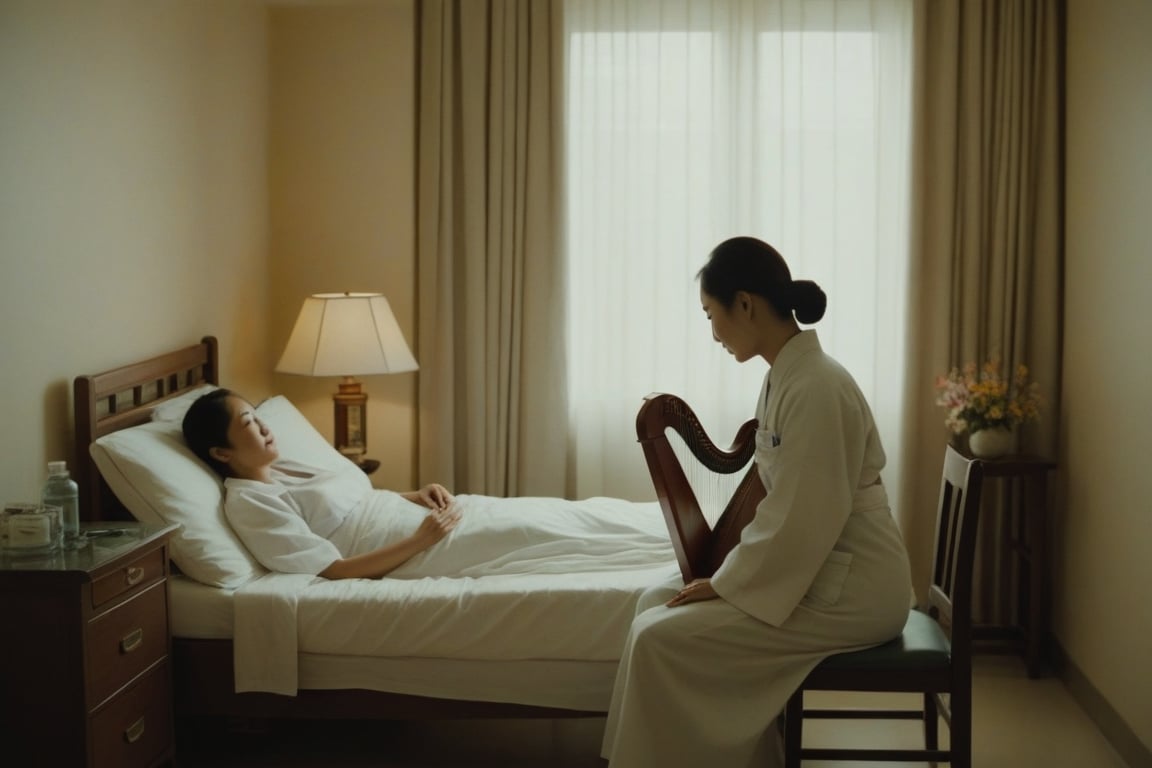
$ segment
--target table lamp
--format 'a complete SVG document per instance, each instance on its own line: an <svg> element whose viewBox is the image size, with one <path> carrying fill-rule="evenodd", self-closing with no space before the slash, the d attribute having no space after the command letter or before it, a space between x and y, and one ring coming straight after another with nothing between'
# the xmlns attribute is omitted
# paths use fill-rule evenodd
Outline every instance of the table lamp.
<svg viewBox="0 0 1152 768"><path fill-rule="evenodd" d="M314 376L338 376L342 379L334 396L334 443L337 450L369 472L377 466L377 462L364 460L367 427L366 410L367 398L355 376L409 372L419 369L385 297L378 293L321 293L305 298L287 344L275 370L284 373Z"/></svg>

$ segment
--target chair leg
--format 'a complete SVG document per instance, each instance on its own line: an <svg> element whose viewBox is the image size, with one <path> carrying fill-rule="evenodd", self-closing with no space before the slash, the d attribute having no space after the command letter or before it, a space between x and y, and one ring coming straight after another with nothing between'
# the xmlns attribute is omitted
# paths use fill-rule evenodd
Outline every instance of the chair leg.
<svg viewBox="0 0 1152 768"><path fill-rule="evenodd" d="M801 761L800 752L802 744L802 734L804 713L803 708L804 696L803 689L798 689L788 700L785 710L784 750L785 754L785 768L801 768Z"/></svg>
<svg viewBox="0 0 1152 768"><path fill-rule="evenodd" d="M925 747L928 749L934 749L938 748L939 740L939 713L936 702L935 693L923 693L923 701L924 723L923 722Z"/></svg>
<svg viewBox="0 0 1152 768"><path fill-rule="evenodd" d="M972 768L972 698L971 689L967 690L956 690L952 691L950 730L950 740L951 764L952 768Z"/></svg>

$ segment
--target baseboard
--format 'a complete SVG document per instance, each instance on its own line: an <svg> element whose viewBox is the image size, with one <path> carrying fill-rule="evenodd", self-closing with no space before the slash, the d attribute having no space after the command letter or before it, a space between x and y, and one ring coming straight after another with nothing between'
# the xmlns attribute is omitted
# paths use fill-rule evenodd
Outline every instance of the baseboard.
<svg viewBox="0 0 1152 768"><path fill-rule="evenodd" d="M1152 750L1142 742L1106 699L1068 656L1058 641L1053 639L1051 645L1051 658L1053 670L1063 682L1073 697L1130 768L1152 768Z"/></svg>

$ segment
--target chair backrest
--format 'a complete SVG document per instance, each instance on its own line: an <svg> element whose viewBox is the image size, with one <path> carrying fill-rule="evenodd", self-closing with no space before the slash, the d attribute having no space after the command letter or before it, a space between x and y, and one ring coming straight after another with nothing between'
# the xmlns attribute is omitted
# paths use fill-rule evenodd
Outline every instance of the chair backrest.
<svg viewBox="0 0 1152 768"><path fill-rule="evenodd" d="M951 447L946 446L938 509L931 583L927 597L927 609L950 633L954 655L968 656L970 652L972 620L972 581L981 493L984 472L982 460L967 458Z"/></svg>
<svg viewBox="0 0 1152 768"><path fill-rule="evenodd" d="M721 449L708 436L695 413L682 399L670 394L655 393L646 397L637 415L636 428L685 581L712 575L732 548L738 543L742 529L754 516L756 507L765 494L754 463L756 419L745 421L728 449ZM700 468L721 475L745 473L714 524L710 525L678 455L668 438L669 428L677 433Z"/></svg>

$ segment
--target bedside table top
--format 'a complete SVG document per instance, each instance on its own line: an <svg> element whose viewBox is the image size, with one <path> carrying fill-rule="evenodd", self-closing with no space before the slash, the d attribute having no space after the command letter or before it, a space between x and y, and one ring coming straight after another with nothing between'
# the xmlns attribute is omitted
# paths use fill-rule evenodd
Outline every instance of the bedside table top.
<svg viewBox="0 0 1152 768"><path fill-rule="evenodd" d="M7 572L73 572L91 575L115 566L117 561L152 545L159 546L179 528L175 525L155 525L132 522L115 521L99 523L81 523L81 531L91 534L83 546L75 550L63 549L52 553L32 556L0 550L0 574Z"/></svg>

